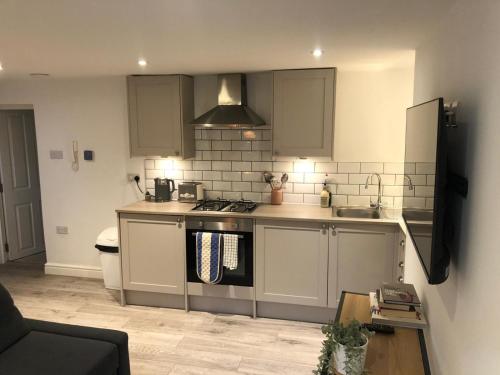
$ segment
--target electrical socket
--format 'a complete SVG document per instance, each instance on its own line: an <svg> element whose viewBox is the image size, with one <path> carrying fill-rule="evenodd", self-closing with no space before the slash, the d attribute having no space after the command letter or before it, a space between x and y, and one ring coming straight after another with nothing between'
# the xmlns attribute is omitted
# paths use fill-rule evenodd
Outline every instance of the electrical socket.
<svg viewBox="0 0 500 375"><path fill-rule="evenodd" d="M67 234L69 233L68 228L67 226L56 226L56 233L59 234Z"/></svg>
<svg viewBox="0 0 500 375"><path fill-rule="evenodd" d="M128 174L127 175L128 181L130 182L134 182L136 176L140 178L139 174L134 173L130 173Z"/></svg>

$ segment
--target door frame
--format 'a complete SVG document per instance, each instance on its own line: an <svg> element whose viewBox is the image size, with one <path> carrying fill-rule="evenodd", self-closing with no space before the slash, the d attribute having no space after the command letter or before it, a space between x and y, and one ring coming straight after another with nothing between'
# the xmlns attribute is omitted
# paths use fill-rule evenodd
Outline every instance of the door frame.
<svg viewBox="0 0 500 375"><path fill-rule="evenodd" d="M5 224L4 199L4 194L0 192L0 264L5 264L8 260L8 255L5 251L4 245L7 238ZM34 111L34 106L31 104L0 104L0 110L30 110ZM36 138L37 142L37 151L38 149L38 138ZM0 177L4 177L1 174L1 169L0 172ZM36 122L35 124L35 133L36 131ZM43 214L42 219L43 221Z"/></svg>

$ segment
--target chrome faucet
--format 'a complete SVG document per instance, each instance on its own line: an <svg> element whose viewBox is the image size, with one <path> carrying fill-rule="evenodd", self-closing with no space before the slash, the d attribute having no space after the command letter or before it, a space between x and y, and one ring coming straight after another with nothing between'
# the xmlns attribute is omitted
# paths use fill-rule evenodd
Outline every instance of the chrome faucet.
<svg viewBox="0 0 500 375"><path fill-rule="evenodd" d="M413 184L411 178L408 174L404 174L404 178L406 178L407 179L409 184L408 187L409 190L413 190Z"/></svg>
<svg viewBox="0 0 500 375"><path fill-rule="evenodd" d="M377 203L375 204L372 203L370 199L370 206L375 208L380 209L382 208L382 204L381 177L378 173L373 173L367 177L365 184L365 189L368 189L369 182L371 182L371 178L375 175L378 179L378 196Z"/></svg>

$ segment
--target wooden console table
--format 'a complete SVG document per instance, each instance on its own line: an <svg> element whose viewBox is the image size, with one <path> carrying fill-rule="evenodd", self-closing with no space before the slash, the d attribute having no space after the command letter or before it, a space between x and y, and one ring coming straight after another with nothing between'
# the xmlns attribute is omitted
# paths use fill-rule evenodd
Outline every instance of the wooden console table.
<svg viewBox="0 0 500 375"><path fill-rule="evenodd" d="M369 340L367 356L365 367L369 375L430 375L430 371L424 337L422 330L396 327L394 334L384 334L378 333ZM342 293L335 321L347 324L350 320L355 319L363 323L371 323L371 318L369 300L368 295L345 292Z"/></svg>

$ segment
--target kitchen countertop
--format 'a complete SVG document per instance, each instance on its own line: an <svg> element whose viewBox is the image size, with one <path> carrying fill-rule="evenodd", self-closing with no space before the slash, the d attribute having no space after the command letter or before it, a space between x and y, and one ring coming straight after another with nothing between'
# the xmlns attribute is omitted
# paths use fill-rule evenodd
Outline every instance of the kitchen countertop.
<svg viewBox="0 0 500 375"><path fill-rule="evenodd" d="M253 212L249 213L220 212L214 211L190 211L194 207L194 203L183 203L175 201L160 203L139 201L116 210L117 213L148 214L189 216L232 217L259 219L306 221L331 222L354 223L370 223L401 225L402 221L400 210L386 209L382 209L382 214L381 219L333 217L331 208L322 208L317 205L295 204L284 204L280 205L260 204Z"/></svg>

